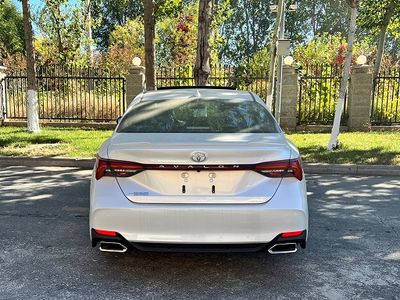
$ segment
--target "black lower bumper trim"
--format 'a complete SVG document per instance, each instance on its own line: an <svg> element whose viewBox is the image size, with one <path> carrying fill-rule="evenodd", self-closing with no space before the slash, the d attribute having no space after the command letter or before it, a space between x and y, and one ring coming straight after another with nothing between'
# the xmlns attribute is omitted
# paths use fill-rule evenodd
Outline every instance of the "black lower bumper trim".
<svg viewBox="0 0 400 300"><path fill-rule="evenodd" d="M261 250L267 247L266 243L239 244L178 244L156 243L139 243L135 242L131 243L133 247L137 249L142 251L165 252L206 252L204 253L211 252L256 252Z"/></svg>

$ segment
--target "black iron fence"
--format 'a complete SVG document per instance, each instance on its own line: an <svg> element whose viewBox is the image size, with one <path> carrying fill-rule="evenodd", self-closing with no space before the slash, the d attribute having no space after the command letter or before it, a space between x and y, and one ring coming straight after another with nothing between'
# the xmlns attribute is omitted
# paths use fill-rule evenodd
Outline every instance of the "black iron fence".
<svg viewBox="0 0 400 300"><path fill-rule="evenodd" d="M60 67L49 67L37 69L37 94L39 106L39 115L40 119L50 120L101 121L109 121L114 120L124 112L125 108L125 79L122 77L104 73L98 70L92 69L81 69L73 68L68 69ZM22 70L8 75L5 79L5 91L6 105L5 109L7 118L14 119L26 119L26 91L27 79L26 75Z"/></svg>
<svg viewBox="0 0 400 300"><path fill-rule="evenodd" d="M372 105L371 112L371 125L393 125L400 124L400 69L389 69L381 72L378 77L374 81L374 89Z"/></svg>
<svg viewBox="0 0 400 300"><path fill-rule="evenodd" d="M331 125L333 122L336 106L338 100L340 87L340 83L342 76L342 66L325 64L323 65L311 65L305 66L300 70L299 89L298 103L297 120L298 125L309 125L313 124L320 125ZM342 115L342 124L346 124L348 116L347 111L347 94L345 100L344 111Z"/></svg>
<svg viewBox="0 0 400 300"><path fill-rule="evenodd" d="M103 72L93 69L67 69L60 67L49 67L37 69L37 92L40 118L45 120L76 121L113 121L125 111L125 79L121 76ZM313 65L304 67L300 70L297 121L298 125L328 125L332 124L339 93L342 69L339 65ZM371 113L371 125L393 125L400 124L400 69L384 70L374 81L374 89ZM267 72L262 70L250 71L245 68L219 65L212 67L209 79L209 84L215 86L225 86L252 91L265 100L267 91ZM4 95L3 108L8 119L26 119L26 74L22 71L9 74L3 81ZM195 86L193 66L172 68L168 67L157 68L157 87L180 86ZM347 111L347 97L346 95L342 124L346 124L348 116Z"/></svg>
<svg viewBox="0 0 400 300"><path fill-rule="evenodd" d="M220 65L211 66L211 70L209 78L208 84L212 86L220 86L233 87L239 89L252 91L265 100L267 95L267 87L268 77L266 71L260 70L249 70L245 68ZM186 66L184 67L161 67L157 69L157 87L182 86L195 86L194 71L194 66Z"/></svg>

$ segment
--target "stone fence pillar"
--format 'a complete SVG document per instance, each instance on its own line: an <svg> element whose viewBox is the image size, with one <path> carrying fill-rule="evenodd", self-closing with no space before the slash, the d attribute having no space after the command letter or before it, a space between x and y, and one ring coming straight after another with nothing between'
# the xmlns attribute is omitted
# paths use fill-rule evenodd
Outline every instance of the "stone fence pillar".
<svg viewBox="0 0 400 300"><path fill-rule="evenodd" d="M6 106L5 99L6 95L5 94L5 80L4 80L6 76L6 67L2 66L0 66L0 120L2 120L4 119L6 115L5 114L5 104Z"/></svg>
<svg viewBox="0 0 400 300"><path fill-rule="evenodd" d="M350 79L349 87L348 110L349 119L348 120L348 126L349 130L356 131L369 131L371 125L370 121L371 107L373 84L372 67L367 65L363 65L354 67Z"/></svg>
<svg viewBox="0 0 400 300"><path fill-rule="evenodd" d="M297 109L298 87L298 77L297 70L294 66L283 65L282 82L282 100L280 122L280 126L285 130L289 131L293 131L296 129L297 119Z"/></svg>
<svg viewBox="0 0 400 300"><path fill-rule="evenodd" d="M141 66L133 66L129 69L129 73L126 77L126 107L130 106L129 105L138 94L142 93L145 89L145 68Z"/></svg>

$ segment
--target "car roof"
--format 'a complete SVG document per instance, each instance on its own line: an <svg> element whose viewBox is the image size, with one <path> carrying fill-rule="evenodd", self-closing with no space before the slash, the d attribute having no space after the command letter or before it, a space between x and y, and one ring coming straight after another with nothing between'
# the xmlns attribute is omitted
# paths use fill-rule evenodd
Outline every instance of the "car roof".
<svg viewBox="0 0 400 300"><path fill-rule="evenodd" d="M183 99L196 98L204 100L213 100L217 99L221 100L226 99L232 99L244 101L255 101L254 95L248 91L243 91L230 89L216 88L198 88L194 87L192 88L168 89L164 89L156 91L150 91L143 94L141 100L142 101L168 100L173 99Z"/></svg>

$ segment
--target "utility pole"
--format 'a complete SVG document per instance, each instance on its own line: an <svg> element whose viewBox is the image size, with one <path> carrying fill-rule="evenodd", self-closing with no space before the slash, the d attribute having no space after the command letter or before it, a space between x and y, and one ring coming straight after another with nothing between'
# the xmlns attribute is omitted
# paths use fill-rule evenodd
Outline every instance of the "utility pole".
<svg viewBox="0 0 400 300"><path fill-rule="evenodd" d="M275 105L275 117L278 123L280 123L281 108L282 104L281 98L282 94L282 84L283 64L284 60L283 56L289 55L290 51L290 40L285 39L285 25L286 5L285 0L280 0L277 9L278 14L277 17L277 23L275 27L278 31L276 35L274 35L273 40L275 39L275 44L272 48L271 62L270 71L269 84L271 88L268 90L267 97L267 104L270 109L272 108L272 101L274 92L275 70L275 58L278 54L277 79L277 87ZM297 10L297 4L289 5L289 12ZM276 6L272 6L271 9L276 11ZM276 36L278 38L276 41Z"/></svg>

